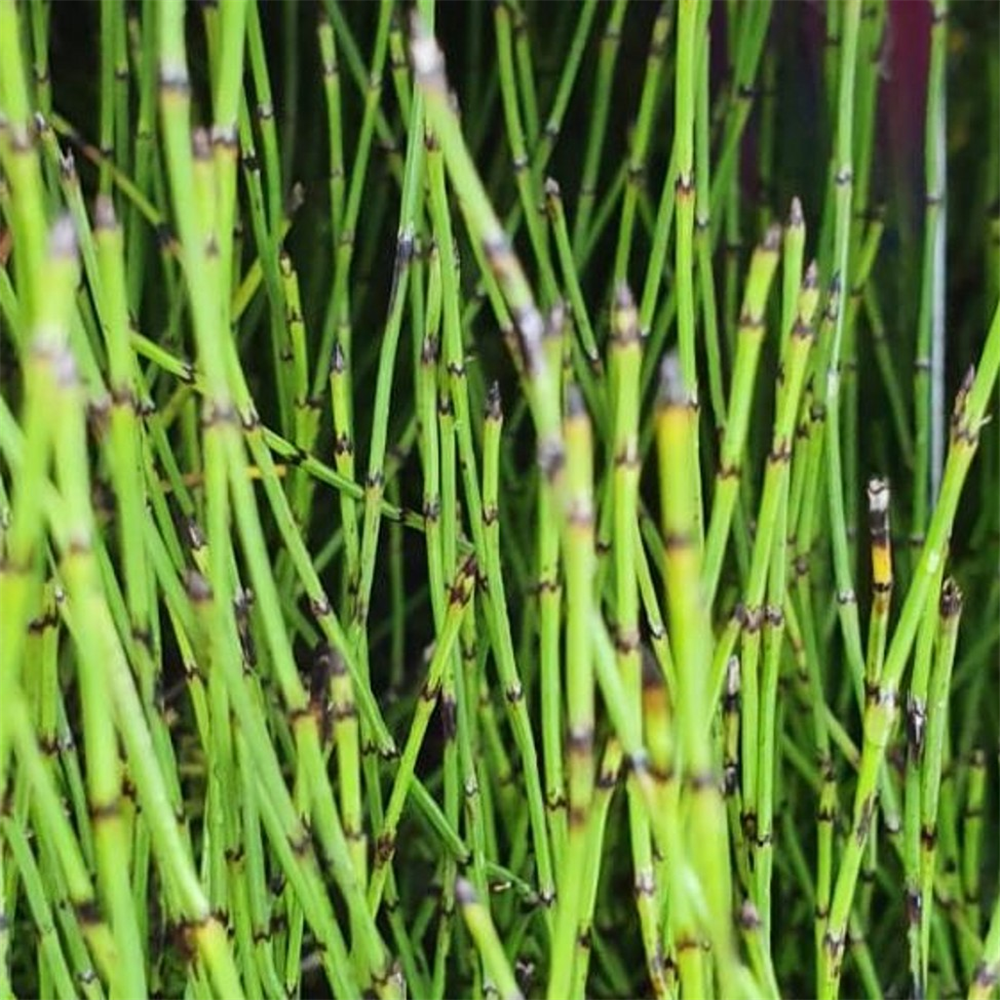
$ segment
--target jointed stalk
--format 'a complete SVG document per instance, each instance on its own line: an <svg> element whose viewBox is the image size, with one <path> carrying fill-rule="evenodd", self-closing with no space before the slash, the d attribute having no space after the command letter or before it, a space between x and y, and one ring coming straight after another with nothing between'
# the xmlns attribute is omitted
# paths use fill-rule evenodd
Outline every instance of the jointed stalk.
<svg viewBox="0 0 1000 1000"><path fill-rule="evenodd" d="M547 993L551 999L570 996L575 961L579 961L576 946L577 930L584 917L585 889L583 874L586 865L591 809L595 778L594 752L595 700L590 623L595 562L592 450L593 446L590 423L577 389L570 387L565 428L568 467L567 474L571 508L565 549L567 616L566 665L567 719L566 748L568 776L567 841L560 868L552 964Z"/></svg>
<svg viewBox="0 0 1000 1000"><path fill-rule="evenodd" d="M955 654L958 626L962 610L963 594L951 577L944 581L938 602L937 647L929 680L927 700L927 721L920 779L920 891L921 895L920 948L921 962L920 983L925 989L928 981L931 926L935 906L934 887L940 787L948 723L948 698Z"/></svg>
<svg viewBox="0 0 1000 1000"><path fill-rule="evenodd" d="M763 243L755 250L750 268L740 320L737 353L733 371L726 422L723 432L720 458L705 547L703 578L706 601L711 605L717 592L734 511L738 496L747 432L761 346L765 331L764 310L771 282L777 266L780 246L780 230L775 227L768 231Z"/></svg>
<svg viewBox="0 0 1000 1000"><path fill-rule="evenodd" d="M504 952L504 947L490 918L489 913L480 902L472 885L463 878L456 884L455 897L470 933L483 958L484 964L493 983L493 988L502 1000L523 1000L523 995Z"/></svg>
<svg viewBox="0 0 1000 1000"><path fill-rule="evenodd" d="M622 27L627 7L627 0L615 0L609 9L601 39L596 72L594 111L589 120L576 214L573 228L572 241L574 256L580 261L585 240L589 239L591 232L590 220L597 197L597 190L602 152L611 104L611 91L614 70L620 46Z"/></svg>
<svg viewBox="0 0 1000 1000"><path fill-rule="evenodd" d="M440 694L442 675L454 649L462 619L475 582L476 567L474 560L468 560L460 569L450 588L448 610L442 631L438 638L417 703L414 716L386 808L382 827L377 836L374 866L368 889L368 906L372 913L377 913L381 902L389 865L395 852L398 826L409 791L421 745Z"/></svg>
<svg viewBox="0 0 1000 1000"><path fill-rule="evenodd" d="M635 305L626 285L617 289L613 306L608 365L614 417L612 502L616 629L615 638L618 666L628 702L631 724L638 734L643 732L642 695L642 672L638 615L639 605L636 549L639 542L634 526L637 518L640 465L638 434L641 357L640 335ZM658 996L666 992L662 966L661 923L656 904L657 894L650 826L635 783L629 783L629 822L633 862L633 882L647 962L654 992Z"/></svg>
<svg viewBox="0 0 1000 1000"><path fill-rule="evenodd" d="M684 865L690 865L704 897L705 916L700 919L680 880L673 883L671 919L674 924L682 991L703 992L699 932L711 941L715 966L724 992L734 991L738 967L731 937L731 894L724 806L714 766L710 740L706 725L709 701L708 670L712 654L712 642L690 486L694 412L675 357L665 361L657 422L664 532L667 562L667 598L673 651L678 672L677 714L680 764L690 816L681 857L675 865L678 880Z"/></svg>
<svg viewBox="0 0 1000 1000"><path fill-rule="evenodd" d="M919 540L924 530L929 503L938 489L944 446L943 422L944 333L944 241L946 185L945 164L945 69L948 5L947 0L935 0L932 6L930 60L927 78L924 167L926 180L922 267L914 374L914 491L911 533Z"/></svg>
<svg viewBox="0 0 1000 1000"><path fill-rule="evenodd" d="M748 754L757 756L753 782L744 781L744 795L753 804L748 835L755 838L757 885L756 901L765 936L771 925L771 880L773 851L773 823L778 679L784 623L787 557L787 519L793 439L813 339L812 322L815 299L809 283L805 282L799 297L799 313L781 358L782 380L777 393L774 435L766 469L750 571L745 596L747 614L763 617L763 667L760 681L759 730L743 743ZM743 661L745 679L753 668L750 661ZM760 608L766 591L769 602ZM755 636L749 641L756 646Z"/></svg>

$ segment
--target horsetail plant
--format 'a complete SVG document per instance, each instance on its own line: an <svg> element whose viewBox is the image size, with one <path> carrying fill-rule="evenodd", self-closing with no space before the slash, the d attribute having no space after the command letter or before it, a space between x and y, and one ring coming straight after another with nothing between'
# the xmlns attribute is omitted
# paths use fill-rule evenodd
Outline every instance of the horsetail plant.
<svg viewBox="0 0 1000 1000"><path fill-rule="evenodd" d="M0 1000L21 996L723 997L996 995L1000 974L997 825L998 496L1000 62L995 6L952 2L563 4L261 3L255 0L64 5L0 0Z"/></svg>

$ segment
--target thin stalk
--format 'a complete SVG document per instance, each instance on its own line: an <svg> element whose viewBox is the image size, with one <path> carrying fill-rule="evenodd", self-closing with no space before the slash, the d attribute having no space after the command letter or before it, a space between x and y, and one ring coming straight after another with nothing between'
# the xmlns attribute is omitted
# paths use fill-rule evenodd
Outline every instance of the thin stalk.
<svg viewBox="0 0 1000 1000"><path fill-rule="evenodd" d="M592 927L599 886L603 848L608 814L622 762L622 748L616 740L611 739L606 746L596 775L594 794L587 833L588 847L581 879L583 883L583 901L576 939L576 955L571 996L585 996L593 941Z"/></svg>
<svg viewBox="0 0 1000 1000"><path fill-rule="evenodd" d="M911 533L916 546L922 539L927 519L928 504L937 491L944 448L943 416L944 340L944 289L946 280L944 254L946 176L945 171L945 131L946 125L945 72L948 0L934 0L931 19L930 65L928 70L925 130L925 204L923 242L923 260L914 364L914 488Z"/></svg>
<svg viewBox="0 0 1000 1000"><path fill-rule="evenodd" d="M994 904L988 931L983 943L981 956L976 966L975 973L967 994L969 1000L987 1000L995 994L997 982L1000 978L1000 896Z"/></svg>
<svg viewBox="0 0 1000 1000"><path fill-rule="evenodd" d="M571 506L564 554L566 578L567 619L566 658L568 832L557 884L559 891L547 995L551 998L570 996L576 952L576 937L584 912L585 897L583 876L588 848L588 833L595 781L594 751L595 699L590 623L595 556L594 550L593 445L590 422L577 389L569 387L565 433L567 445L568 489Z"/></svg>
<svg viewBox="0 0 1000 1000"><path fill-rule="evenodd" d="M373 915L377 913L381 903L389 866L395 852L398 826L408 795L420 749L441 690L441 680L447 662L451 658L475 580L476 566L474 560L469 559L459 570L450 588L448 608L444 625L436 644L418 700L385 813L382 826L377 836L373 869L368 888L368 906Z"/></svg>
<svg viewBox="0 0 1000 1000"><path fill-rule="evenodd" d="M635 551L638 541L634 528L638 511L638 492L641 463L639 452L639 384L642 359L637 310L628 287L623 284L616 289L609 342L610 393L614 411L612 506L613 510L612 538L616 619L615 642L619 672L625 690L632 728L642 734L642 671L638 614L639 598ZM655 902L657 896L650 825L636 784L629 783L629 823L633 863L633 881L645 953L654 993L661 997L666 991L662 967L660 919Z"/></svg>
<svg viewBox="0 0 1000 1000"><path fill-rule="evenodd" d="M493 988L502 1000L523 1000L523 995L505 954L503 944L486 908L482 905L472 884L464 879L459 879L455 888L455 897L466 925L481 955Z"/></svg>
<svg viewBox="0 0 1000 1000"><path fill-rule="evenodd" d="M838 614L854 686L859 696L864 668L856 594L853 586L845 514L844 482L842 477L840 388L841 384L841 349L845 328L846 310L841 306L835 317L829 342L823 345L822 360L825 365L825 391L822 395L826 406L825 445L828 469L827 484L831 538L836 585ZM850 0L843 10L836 147L832 167L834 176L835 214L833 276L842 282L848 281L853 179L853 123L856 58L861 9L860 0Z"/></svg>
<svg viewBox="0 0 1000 1000"><path fill-rule="evenodd" d="M922 952L922 914L924 903L920 865L921 815L921 776L925 769L925 756L927 716L927 693L933 655L933 646L937 625L937 616L927 610L920 624L914 652L914 662L906 704L906 760L904 812L904 854L905 884L910 973L914 997L921 998L927 993ZM940 591L943 566L934 585L934 591Z"/></svg>
<svg viewBox="0 0 1000 1000"><path fill-rule="evenodd" d="M732 226L737 225L736 198L739 152L743 132L749 119L757 92L755 85L758 68L768 31L772 10L772 0L764 1L742 9L737 24L738 30L731 34L731 44L736 45L732 87L722 135L721 150L716 163L710 202L712 217L721 218L724 198L728 201L724 213ZM712 247L723 229L720 225L714 230Z"/></svg>
<svg viewBox="0 0 1000 1000"><path fill-rule="evenodd" d="M511 25L515 18L519 26L524 24L522 12L508 3L499 3L494 9L499 75L503 109L515 180L523 209L532 250L536 261L543 303L554 303L558 295L548 247L548 237L538 208L542 201L540 188L530 169L528 144L537 133L537 110L533 110L533 89L527 82L522 63L523 31ZM523 118L519 107L524 102ZM515 47L517 57L515 69Z"/></svg>
<svg viewBox="0 0 1000 1000"><path fill-rule="evenodd" d="M744 659L741 665L744 709L744 765L743 784L745 819L749 819L747 836L753 838L751 853L763 856L752 866L758 875L756 901L764 928L770 928L770 847L773 837L772 822L774 801L773 782L778 663L785 587L785 546L790 470L794 432L813 341L812 310L816 302L807 283L800 294L799 315L789 338L781 366L782 378L776 389L776 409L773 437L765 473L750 568L744 595L747 621L765 629L765 655L762 678L755 675L760 638L748 623L744 631ZM762 605L767 591L772 596L767 606ZM748 706L750 698L760 701Z"/></svg>
<svg viewBox="0 0 1000 1000"><path fill-rule="evenodd" d="M678 303L678 349L682 377L691 390L693 401L698 399L698 382L695 358L694 256L693 249L695 216L694 131L698 57L701 53L697 30L699 19L699 0L682 0L679 4L675 95L675 150L677 175L675 191L677 230L675 269ZM693 467L697 476L698 465L696 457ZM700 501L700 488L696 494Z"/></svg>
<svg viewBox="0 0 1000 1000"><path fill-rule="evenodd" d="M319 396L327 376L335 342L339 341L344 352L347 371L352 371L353 353L350 290L350 284L357 226L376 124L379 119L382 77L388 49L388 40L393 4L388 0L381 0L371 62L364 91L364 107L339 235L334 254L334 286L324 317L311 395ZM345 31L342 12L329 2L325 8L336 29ZM342 33L347 59L357 52L346 45L347 34ZM410 133L411 145L419 140L419 133ZM408 152L408 160L412 161L421 154ZM406 232L405 226L400 226L400 233ZM401 211L401 218L407 218L407 214Z"/></svg>
<svg viewBox="0 0 1000 1000"><path fill-rule="evenodd" d="M714 269L711 257L710 154L710 99L711 35L706 24L703 31L704 43L699 59L697 102L695 117L695 238L709 386L709 397L716 428L721 431L725 421L725 406L718 324L719 320ZM711 18L711 4L706 4L707 12L703 17ZM797 280L793 292L797 297L798 285Z"/></svg>
<svg viewBox="0 0 1000 1000"><path fill-rule="evenodd" d="M24 832L12 818L4 817L0 824L14 864L18 870L39 936L40 961L44 962L51 980L49 986L52 995L64 1000L68 1000L78 994L58 937L46 887L43 883L41 872Z"/></svg>
<svg viewBox="0 0 1000 1000"><path fill-rule="evenodd" d="M921 963L919 985L925 987L928 982L931 924L935 904L934 891L939 802L949 711L949 695L957 638L957 633L963 605L963 594L954 580L949 577L943 583L938 602L938 623L937 648L930 674L927 696L927 723L920 778L920 880L921 904L920 911Z"/></svg>
<svg viewBox="0 0 1000 1000"><path fill-rule="evenodd" d="M982 836L984 821L984 804L986 781L986 756L980 748L975 748L970 755L965 804L963 814L962 845L962 882L964 898L972 930L977 936L981 935L981 923L980 892Z"/></svg>
<svg viewBox="0 0 1000 1000"><path fill-rule="evenodd" d="M615 0L610 7L600 41L595 78L592 111L588 123L584 157L572 236L573 255L582 266L584 244L591 236L592 226L590 220L597 198L597 188L610 108L615 66L621 42L621 34L628 0Z"/></svg>
<svg viewBox="0 0 1000 1000"><path fill-rule="evenodd" d="M652 123L661 91L660 80L663 67L666 43L671 24L671 11L664 2L659 8L652 28L639 106L631 140L613 272L615 282L627 282L635 219L646 168L646 159L652 132ZM686 0L692 11L697 0ZM693 95L691 101L693 121ZM686 8L682 3L682 15Z"/></svg>
<svg viewBox="0 0 1000 1000"><path fill-rule="evenodd" d="M769 289L778 263L780 244L780 227L771 227L764 241L754 252L747 281L739 327L737 353L732 376L727 417L722 436L721 451L706 541L703 574L705 597L711 607L718 588L735 506L737 502L757 369L765 328L764 312Z"/></svg>

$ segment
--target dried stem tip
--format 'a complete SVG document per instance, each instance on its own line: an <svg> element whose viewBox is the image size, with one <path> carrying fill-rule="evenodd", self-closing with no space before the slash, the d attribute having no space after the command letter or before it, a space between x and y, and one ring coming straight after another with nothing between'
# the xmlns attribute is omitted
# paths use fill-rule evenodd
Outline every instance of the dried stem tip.
<svg viewBox="0 0 1000 1000"><path fill-rule="evenodd" d="M458 904L462 906L473 905L478 902L478 896L471 882L464 878L460 877L456 880L455 889L455 899Z"/></svg>
<svg viewBox="0 0 1000 1000"><path fill-rule="evenodd" d="M659 401L661 406L670 407L679 407L687 405L688 397L684 384L683 377L677 352L671 352L663 360L660 371Z"/></svg>
<svg viewBox="0 0 1000 1000"><path fill-rule="evenodd" d="M867 491L869 509L872 514L884 514L888 509L890 494L889 485L886 479L878 477L874 477L869 480Z"/></svg>
<svg viewBox="0 0 1000 1000"><path fill-rule="evenodd" d="M77 241L73 223L70 215L63 215L56 220L51 229L49 241L49 254L51 258L71 259L75 258L77 250Z"/></svg>
<svg viewBox="0 0 1000 1000"><path fill-rule="evenodd" d="M566 316L566 310L563 302L559 300L552 305L547 314L544 330L544 336L547 338L554 338L561 337L564 331Z"/></svg>
<svg viewBox="0 0 1000 1000"><path fill-rule="evenodd" d="M778 253L781 243L782 229L780 225L775 223L768 228L761 246L764 251Z"/></svg>
<svg viewBox="0 0 1000 1000"><path fill-rule="evenodd" d="M94 219L94 226L96 230L100 230L111 231L115 229L117 224L113 201L109 196L100 193L95 200Z"/></svg>
<svg viewBox="0 0 1000 1000"><path fill-rule="evenodd" d="M962 610L963 594L953 577L948 577L943 583L940 599L940 613L943 618L952 619L958 616Z"/></svg>
<svg viewBox="0 0 1000 1000"><path fill-rule="evenodd" d="M331 358L330 367L330 372L335 375L341 375L345 372L346 361L342 346L339 340L334 342Z"/></svg>
<svg viewBox="0 0 1000 1000"><path fill-rule="evenodd" d="M443 56L435 38L428 31L423 19L415 8L411 14L410 27L410 46L411 60L415 76L420 84L442 90L446 89L444 77L444 63Z"/></svg>
<svg viewBox="0 0 1000 1000"><path fill-rule="evenodd" d="M574 383L568 385L566 395L567 419L576 419L586 415L586 405L579 387Z"/></svg>
<svg viewBox="0 0 1000 1000"><path fill-rule="evenodd" d="M619 311L634 310L634 298L626 281L621 281L616 284L614 296L614 309Z"/></svg>
<svg viewBox="0 0 1000 1000"><path fill-rule="evenodd" d="M791 203L788 221L789 227L800 227L804 225L804 216L801 202L798 196L793 196Z"/></svg>
<svg viewBox="0 0 1000 1000"><path fill-rule="evenodd" d="M485 411L486 419L491 420L498 421L502 419L502 402L499 384L495 379L489 386L487 393L486 406Z"/></svg>

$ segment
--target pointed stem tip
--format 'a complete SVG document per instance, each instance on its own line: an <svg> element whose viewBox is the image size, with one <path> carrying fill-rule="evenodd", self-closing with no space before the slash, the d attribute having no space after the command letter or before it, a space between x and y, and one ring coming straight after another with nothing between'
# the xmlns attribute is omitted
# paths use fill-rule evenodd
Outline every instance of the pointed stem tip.
<svg viewBox="0 0 1000 1000"><path fill-rule="evenodd" d="M502 417L502 403L499 382L495 380L490 383L487 394L485 413L488 420L492 420L499 421Z"/></svg>
<svg viewBox="0 0 1000 1000"><path fill-rule="evenodd" d="M804 216L801 202L797 195L792 198L789 215L788 222L788 227L799 227L804 225Z"/></svg>
<svg viewBox="0 0 1000 1000"><path fill-rule="evenodd" d="M75 229L70 215L63 215L58 218L52 227L49 240L49 252L51 257L55 258L70 259L75 258L77 251L77 243Z"/></svg>
<svg viewBox="0 0 1000 1000"><path fill-rule="evenodd" d="M414 74L420 81L429 82L435 77L443 77L444 65L442 53L435 38L428 30L425 22L418 10L414 9L411 13L410 22L410 51Z"/></svg>
<svg viewBox="0 0 1000 1000"><path fill-rule="evenodd" d="M464 906L475 904L478 900L478 896L471 882L462 877L456 879L455 890L455 899L458 904Z"/></svg>
<svg viewBox="0 0 1000 1000"><path fill-rule="evenodd" d="M670 352L663 360L660 371L659 400L661 405L678 407L686 405L688 400L678 355L674 352Z"/></svg>
<svg viewBox="0 0 1000 1000"><path fill-rule="evenodd" d="M104 194L99 194L95 200L94 217L94 228L97 230L112 230L116 228L116 218L113 201L110 197Z"/></svg>

